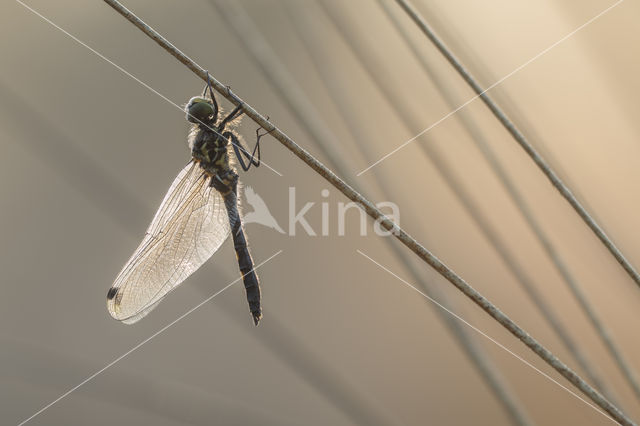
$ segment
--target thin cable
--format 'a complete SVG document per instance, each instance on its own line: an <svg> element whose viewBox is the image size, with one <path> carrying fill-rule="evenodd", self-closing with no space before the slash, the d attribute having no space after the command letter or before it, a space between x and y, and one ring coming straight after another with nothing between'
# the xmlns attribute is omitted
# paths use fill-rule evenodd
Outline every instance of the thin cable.
<svg viewBox="0 0 640 426"><path fill-rule="evenodd" d="M620 250L591 215L587 211L553 169L531 144L517 127L491 98L486 92L495 86L498 82L488 88L483 90L477 81L438 37L425 20L408 0L395 0L443 55L477 94L514 139L526 152L559 192L563 196L619 263L636 284L640 287L640 275L626 258ZM540 56L575 33L598 19L622 3L625 0L619 0L592 18L572 32L538 55Z"/></svg>
<svg viewBox="0 0 640 426"><path fill-rule="evenodd" d="M465 107L486 92L492 89L506 80L560 44L565 41L590 24L617 5L616 3L612 6L588 21L543 50L501 78L479 94L476 95L447 114L428 127L424 129L366 168L359 172L357 176L361 175L392 155L413 141ZM620 2L625 0L620 0Z"/></svg>
<svg viewBox="0 0 640 426"><path fill-rule="evenodd" d="M565 390L573 396L592 408L596 411L615 423L617 421L602 411L597 407L584 399L577 394L548 375L515 353L481 330L471 324L458 315L448 309L440 303L429 296L393 272L392 271L358 249L357 252L384 270L433 303L475 331L495 344L499 347L519 360L549 380Z"/></svg>
<svg viewBox="0 0 640 426"><path fill-rule="evenodd" d="M217 79L213 78L213 87L235 105L241 105L246 115L250 117L297 156L351 200L361 205L364 210L385 229L391 232L404 244L480 306L490 315L508 329L535 352L594 401L618 420L627 424L632 424L631 420L579 376L484 297L469 285L459 276L402 229L391 221L375 206L322 164L283 132L271 123L262 115L232 92L229 87L220 83ZM160 45L204 80L209 77L208 73L136 16L115 0L104 0L110 6Z"/></svg>
<svg viewBox="0 0 640 426"><path fill-rule="evenodd" d="M570 271L568 266L543 229L526 203L523 196L508 176L507 172L469 115L465 111L461 111L459 116L461 123L478 147L486 160L520 212L558 272L589 320L635 394L640 399L640 386L636 373L632 367L625 359L621 349L616 344L610 332L589 301L580 284ZM419 49L417 44L409 34L406 28L392 11L388 2L384 0L378 0L378 2L421 66L423 70L430 78L448 106L453 108L457 103L452 97L453 90L447 88L450 83L445 78L441 78L429 63L426 57ZM604 383L593 383L606 394Z"/></svg>
<svg viewBox="0 0 640 426"><path fill-rule="evenodd" d="M392 232L395 237L460 290L549 364L602 408L623 424L634 424L629 418L559 359L495 306L402 229L391 221L375 206L322 164L250 105L233 93L229 87L222 84L215 78L211 78L213 87L223 96L235 105L242 105L245 114L266 130L277 140L347 197L361 206L369 216L378 221L383 228ZM115 10L155 41L168 52L206 82L209 73L185 55L163 37L115 0L104 0Z"/></svg>
<svg viewBox="0 0 640 426"><path fill-rule="evenodd" d="M554 332L576 360L590 381L600 390L605 389L604 383L560 319L554 312L516 257L482 210L477 204L436 144L427 142L417 145L433 166L442 177L444 181L471 219L500 257L505 265ZM337 30L355 57L360 61L362 68L390 105L392 110L409 132L419 126L420 120L414 109L409 108L399 92L389 85L384 84L392 77L383 75L385 64L367 44L358 35L343 15L321 1L319 4Z"/></svg>

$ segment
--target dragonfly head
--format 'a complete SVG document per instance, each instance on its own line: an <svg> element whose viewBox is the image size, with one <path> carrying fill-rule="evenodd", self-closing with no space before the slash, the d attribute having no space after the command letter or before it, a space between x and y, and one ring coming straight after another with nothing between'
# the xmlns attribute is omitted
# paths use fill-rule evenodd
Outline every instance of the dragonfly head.
<svg viewBox="0 0 640 426"><path fill-rule="evenodd" d="M185 107L186 117L187 121L197 124L200 123L209 123L213 119L215 122L216 109L209 99L201 97L192 97Z"/></svg>

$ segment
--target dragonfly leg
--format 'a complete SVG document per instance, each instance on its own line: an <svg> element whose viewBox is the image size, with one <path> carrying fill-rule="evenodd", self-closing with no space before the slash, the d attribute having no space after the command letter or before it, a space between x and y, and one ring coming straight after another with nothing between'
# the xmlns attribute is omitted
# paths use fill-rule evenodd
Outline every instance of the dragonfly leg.
<svg viewBox="0 0 640 426"><path fill-rule="evenodd" d="M238 117L243 113L242 108L242 104L240 104L233 109L220 123L218 126L218 130L220 131L224 130L225 126L231 121Z"/></svg>
<svg viewBox="0 0 640 426"><path fill-rule="evenodd" d="M262 128L263 127L258 127L255 132L256 134L257 142L255 143L259 143L260 139L265 136L269 134L275 130L275 127L272 129L271 130L260 133L260 131ZM269 119L269 117L267 117L267 122Z"/></svg>
<svg viewBox="0 0 640 426"><path fill-rule="evenodd" d="M228 131L223 133L223 137L224 137L230 140L236 156L241 167L245 172L249 170L251 166L259 167L260 163L260 152L259 137L256 143L251 154L243 147L239 139L233 132ZM245 159L248 161L248 163L245 163ZM244 160L243 158L243 154L245 158Z"/></svg>
<svg viewBox="0 0 640 426"><path fill-rule="evenodd" d="M212 104L214 109L213 118L212 117L213 122L217 121L217 118L219 109L216 98L215 97L213 92L211 83L210 79L210 75L208 71L206 71L207 73L207 83L203 91L202 96L203 97L205 97L208 88Z"/></svg>

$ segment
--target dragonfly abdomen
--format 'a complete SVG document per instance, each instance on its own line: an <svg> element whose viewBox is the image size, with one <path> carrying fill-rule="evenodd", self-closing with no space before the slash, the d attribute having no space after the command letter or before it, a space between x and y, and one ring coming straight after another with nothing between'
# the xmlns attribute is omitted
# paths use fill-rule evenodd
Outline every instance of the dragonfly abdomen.
<svg viewBox="0 0 640 426"><path fill-rule="evenodd" d="M260 300L261 295L258 277L254 270L254 264L248 246L244 232L238 209L236 185L233 189L224 195L224 199L228 214L230 227L239 266L242 275L248 302L254 321L255 325L257 325L262 316Z"/></svg>

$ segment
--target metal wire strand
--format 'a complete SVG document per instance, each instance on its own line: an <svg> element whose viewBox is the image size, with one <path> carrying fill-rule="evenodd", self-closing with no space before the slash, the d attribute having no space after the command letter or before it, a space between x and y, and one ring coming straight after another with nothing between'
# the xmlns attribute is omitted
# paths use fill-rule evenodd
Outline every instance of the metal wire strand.
<svg viewBox="0 0 640 426"><path fill-rule="evenodd" d="M625 358L621 350L615 342L610 332L589 301L580 284L570 271L568 266L543 229L526 203L523 196L508 176L507 172L471 118L464 109L457 113L462 125L475 143L529 226L549 258L572 293L611 356L637 397L640 398L640 385L635 371ZM377 0L380 5L419 63L426 75L430 78L448 106L453 109L459 104L451 95L452 91L446 89L451 85L445 78L441 78L429 63L425 55L420 51L416 42L408 33L407 29L392 10L388 0Z"/></svg>
<svg viewBox="0 0 640 426"><path fill-rule="evenodd" d="M486 215L482 214L482 210L465 188L462 182L436 144L427 142L417 144L419 148L437 171L478 228L503 261L505 265L554 332L573 356L588 378L608 399L612 399L604 381L598 374L559 317L546 301L531 278L526 272ZM354 55L360 62L363 69L374 83L375 87L380 91L409 133L421 125L419 118L413 110L407 106L400 94L389 85L385 85L386 78L382 75L384 65L359 37L342 14L329 6L323 0L319 4Z"/></svg>
<svg viewBox="0 0 640 426"><path fill-rule="evenodd" d="M401 7L462 77L480 98L515 140L525 151L547 177L553 185L568 202L614 257L636 284L640 287L640 275L626 258L620 250L560 178L547 161L537 151L518 128L489 96L486 89L482 89L480 85L476 80L435 33L424 18L417 10L409 0L395 0ZM599 16L621 3L624 0L620 0L600 14Z"/></svg>
<svg viewBox="0 0 640 426"><path fill-rule="evenodd" d="M300 146L250 105L233 93L230 88L212 77L211 82L215 90L236 106L241 105L246 115L266 130L277 140L348 198L361 206L368 215L388 231L392 232L397 239L461 291L482 309L510 332L596 404L618 422L625 425L633 425L632 420L539 342L528 334L527 332L434 255L401 228L384 215L372 202L365 198ZM207 71L188 57L116 0L103 0L110 6L162 47L204 81L207 77Z"/></svg>

